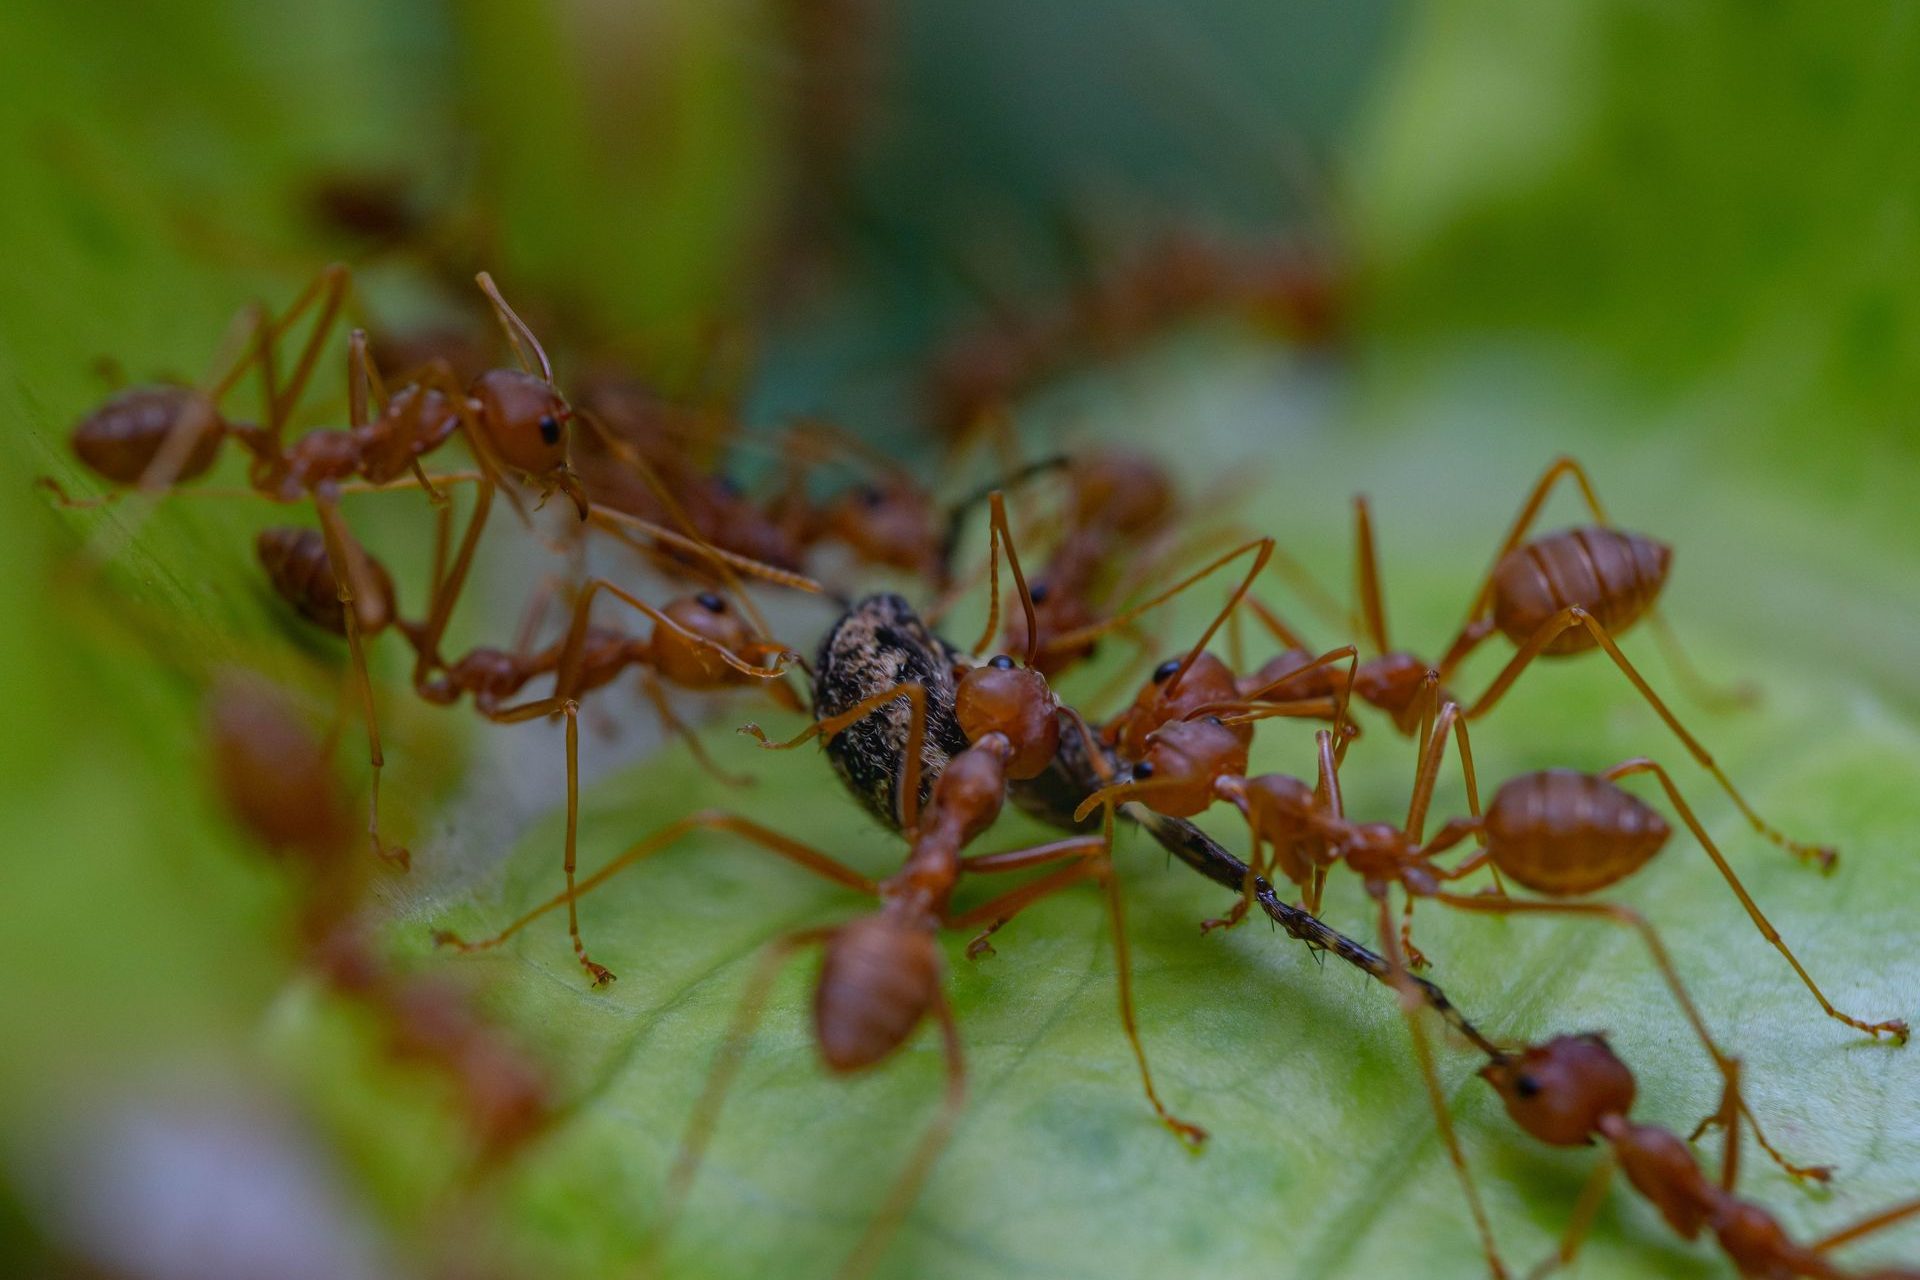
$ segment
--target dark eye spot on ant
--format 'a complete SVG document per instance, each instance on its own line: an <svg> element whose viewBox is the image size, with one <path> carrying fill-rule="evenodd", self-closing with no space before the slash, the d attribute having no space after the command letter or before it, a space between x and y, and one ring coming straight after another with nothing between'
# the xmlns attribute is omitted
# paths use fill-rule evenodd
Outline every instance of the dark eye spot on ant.
<svg viewBox="0 0 1920 1280"><path fill-rule="evenodd" d="M1515 1093L1523 1099L1529 1099L1535 1096L1542 1090L1538 1080L1529 1074L1522 1074L1515 1078Z"/></svg>
<svg viewBox="0 0 1920 1280"><path fill-rule="evenodd" d="M856 490L856 498L863 505L870 508L874 508L883 504L887 498L884 492L875 486L864 485Z"/></svg>
<svg viewBox="0 0 1920 1280"><path fill-rule="evenodd" d="M1032 603L1036 605L1043 604L1048 596L1048 586L1042 582L1035 582L1030 585L1028 596Z"/></svg>
<svg viewBox="0 0 1920 1280"><path fill-rule="evenodd" d="M1175 658L1165 661L1153 672L1152 679L1154 683L1163 683L1174 675L1180 669L1180 659Z"/></svg>
<svg viewBox="0 0 1920 1280"><path fill-rule="evenodd" d="M711 612L720 613L726 610L726 602L722 597L712 592L704 592L696 596L696 603Z"/></svg>
<svg viewBox="0 0 1920 1280"><path fill-rule="evenodd" d="M1132 775L1135 780L1151 778L1154 773L1152 765L1148 762L1143 761L1135 765L1132 771Z"/></svg>
<svg viewBox="0 0 1920 1280"><path fill-rule="evenodd" d="M1015 665L1013 660L1009 655L1001 654L991 659L988 665L994 668L1004 670L1012 669Z"/></svg>
<svg viewBox="0 0 1920 1280"><path fill-rule="evenodd" d="M560 422L552 415L546 415L540 419L538 425L541 437L545 443L550 445L558 443L561 433Z"/></svg>

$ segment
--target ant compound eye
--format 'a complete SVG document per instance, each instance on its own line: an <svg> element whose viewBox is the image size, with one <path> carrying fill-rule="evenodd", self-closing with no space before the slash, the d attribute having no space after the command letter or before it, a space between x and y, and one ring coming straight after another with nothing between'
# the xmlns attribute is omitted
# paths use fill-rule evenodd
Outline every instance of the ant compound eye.
<svg viewBox="0 0 1920 1280"><path fill-rule="evenodd" d="M558 443L561 435L560 423L555 416L549 414L540 419L538 425L541 437L546 444L551 445Z"/></svg>
<svg viewBox="0 0 1920 1280"><path fill-rule="evenodd" d="M1048 597L1049 591L1047 584L1040 582L1030 583L1028 595L1032 603L1036 605L1044 603Z"/></svg>
<svg viewBox="0 0 1920 1280"><path fill-rule="evenodd" d="M1001 654L991 659L988 665L996 669L1005 670L1012 669L1015 665L1013 659L1007 655Z"/></svg>
<svg viewBox="0 0 1920 1280"><path fill-rule="evenodd" d="M730 475L723 474L716 477L714 482L717 489L724 495L730 497L738 497L742 492L741 484Z"/></svg>
<svg viewBox="0 0 1920 1280"><path fill-rule="evenodd" d="M1224 722L1220 716L1216 715L1210 715L1204 718L1204 722L1211 725L1224 727Z"/></svg>
<svg viewBox="0 0 1920 1280"><path fill-rule="evenodd" d="M1165 661L1153 672L1152 679L1155 684L1163 683L1174 675L1180 668L1181 660L1176 658Z"/></svg>
<svg viewBox="0 0 1920 1280"><path fill-rule="evenodd" d="M863 505L870 508L878 507L885 502L885 494L878 488L871 485L863 485L856 490L857 500Z"/></svg>
<svg viewBox="0 0 1920 1280"><path fill-rule="evenodd" d="M1521 1099L1531 1099L1540 1093L1541 1087L1536 1078L1529 1074L1521 1074L1515 1078L1514 1084L1515 1092Z"/></svg>
<svg viewBox="0 0 1920 1280"><path fill-rule="evenodd" d="M722 597L712 592L704 592L695 597L696 603L711 612L721 613L726 610L726 602Z"/></svg>
<svg viewBox="0 0 1920 1280"><path fill-rule="evenodd" d="M1153 777L1155 772L1151 763L1143 761L1133 767L1132 775L1135 780L1147 779Z"/></svg>

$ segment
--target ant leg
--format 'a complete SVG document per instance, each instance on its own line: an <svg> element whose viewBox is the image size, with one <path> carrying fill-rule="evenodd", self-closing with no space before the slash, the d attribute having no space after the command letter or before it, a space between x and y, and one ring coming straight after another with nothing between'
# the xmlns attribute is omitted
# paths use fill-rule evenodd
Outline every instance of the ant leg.
<svg viewBox="0 0 1920 1280"><path fill-rule="evenodd" d="M434 933L435 945L450 946L463 953L496 948L537 919L565 905L571 910L573 902L632 866L667 849L692 832L703 830L722 831L749 841L751 845L842 886L870 896L877 892L876 882L833 857L753 821L722 811L704 810L675 821L636 842L597 871L579 880L570 891L557 894L519 917L498 933L476 942L468 942L445 930Z"/></svg>
<svg viewBox="0 0 1920 1280"><path fill-rule="evenodd" d="M999 558L1003 548L1020 600L1026 625L1027 637L1025 664L1032 668L1041 648L1036 611L1025 577L1022 572L1008 522L1002 493L996 489L990 496L989 614L981 637L972 648L973 653L985 652L997 633L999 625Z"/></svg>
<svg viewBox="0 0 1920 1280"><path fill-rule="evenodd" d="M1378 561L1369 502L1365 495L1356 494L1353 499L1355 522L1355 588L1365 632L1376 653L1383 654L1390 652L1387 625L1378 569Z"/></svg>
<svg viewBox="0 0 1920 1280"><path fill-rule="evenodd" d="M717 1122L721 1108L739 1070L748 1045L756 1029L775 977L797 950L829 940L835 931L831 927L809 929L788 934L768 944L758 959L718 1051L704 1087L690 1117L666 1181L657 1229L644 1252L642 1274L654 1274L654 1263L684 1205Z"/></svg>
<svg viewBox="0 0 1920 1280"><path fill-rule="evenodd" d="M1255 553L1253 565L1222 611L1218 613L1164 687L1169 695L1245 594L1273 554L1274 542L1268 537L1242 545L1216 559L1166 590L1103 621L1072 630L1052 638L1042 647L1043 651L1070 650L1124 625L1173 598L1221 568L1249 552Z"/></svg>
<svg viewBox="0 0 1920 1280"><path fill-rule="evenodd" d="M908 729L897 801L902 831L910 833L916 830L919 815L923 748L926 718L926 696L924 688L916 683L902 683L880 691L838 714L815 722L793 738L782 742L771 741L757 724L749 723L741 726L739 731L755 738L764 749L790 750L817 736L829 742L846 728L892 702L906 697L910 705Z"/></svg>
<svg viewBox="0 0 1920 1280"><path fill-rule="evenodd" d="M305 292L272 327L268 345L283 334L314 301L319 301L320 307L292 374L271 405L269 427L274 445L278 449L285 426L314 372L320 356L339 318L351 280L347 267L336 263L324 268Z"/></svg>
<svg viewBox="0 0 1920 1280"><path fill-rule="evenodd" d="M1695 1002L1681 980L1664 945L1654 927L1635 910L1610 903L1564 902L1437 893L1425 895L1444 905L1463 910L1495 914L1560 914L1602 919L1636 930L1696 1037L1705 1048L1724 1081L1731 1082L1737 1072L1732 1060L1713 1038ZM1796 1179L1811 1177L1824 1180L1826 1173L1819 1167L1800 1167L1786 1160L1767 1140L1755 1122L1755 1138L1781 1168Z"/></svg>
<svg viewBox="0 0 1920 1280"><path fill-rule="evenodd" d="M1554 1253L1528 1273L1528 1280L1540 1280L1554 1271L1572 1264L1603 1204L1618 1162L1611 1148L1605 1148L1577 1199L1564 1234Z"/></svg>
<svg viewBox="0 0 1920 1280"><path fill-rule="evenodd" d="M1726 711L1753 706L1759 701L1760 691L1754 683L1743 680L1728 686L1716 686L1703 675L1688 656L1682 643L1663 613L1656 606L1647 611L1649 627L1675 680L1690 699L1711 711Z"/></svg>
<svg viewBox="0 0 1920 1280"><path fill-rule="evenodd" d="M1283 648L1306 650L1311 648L1300 633L1282 618L1256 594L1249 592L1244 601L1245 605Z"/></svg>
<svg viewBox="0 0 1920 1280"><path fill-rule="evenodd" d="M1335 746L1331 732L1323 730L1316 733L1316 749L1318 768L1314 797L1315 803L1323 807L1328 815L1336 821L1344 819L1344 803L1338 775L1339 751ZM1307 895L1309 913L1318 914L1326 880L1327 866L1318 865L1314 868Z"/></svg>
<svg viewBox="0 0 1920 1280"><path fill-rule="evenodd" d="M1203 1128L1184 1121L1170 1113L1158 1096L1139 1034L1134 1005L1129 947L1125 930L1124 908L1117 875L1111 859L1114 806L1109 802L1104 808L1103 837L1107 852L1093 864L1103 884L1114 945L1120 1018L1138 1065L1146 1096L1161 1121L1188 1150L1198 1151L1209 1135Z"/></svg>
<svg viewBox="0 0 1920 1280"><path fill-rule="evenodd" d="M1408 1026L1422 1080L1449 1159L1461 1184L1491 1275L1501 1280L1507 1275L1475 1182L1456 1133L1433 1058L1432 1049L1419 1016L1420 997L1402 955L1388 897L1383 892L1377 896L1380 939L1389 967L1388 981L1396 989L1400 1008Z"/></svg>
<svg viewBox="0 0 1920 1280"><path fill-rule="evenodd" d="M658 715L668 735L682 738L698 765L717 780L730 787L744 787L754 785L755 779L752 775L728 773L717 765L701 741L699 734L674 712L665 691L658 680L649 672L644 672L641 679L641 688Z"/></svg>
<svg viewBox="0 0 1920 1280"><path fill-rule="evenodd" d="M766 620L752 600L730 562L700 531L668 484L642 454L605 425L590 411L579 409L574 413L594 430L610 453L637 474L660 503L671 521L681 529L685 541L705 560L714 566L723 586L739 603L757 636L764 638L771 633Z"/></svg>
<svg viewBox="0 0 1920 1280"><path fill-rule="evenodd" d="M958 1028L944 992L936 989L932 1009L941 1031L947 1080L941 1105L855 1249L837 1273L838 1280L857 1280L870 1272L916 1199L937 1158L949 1141L964 1105L966 1092L965 1064Z"/></svg>
<svg viewBox="0 0 1920 1280"><path fill-rule="evenodd" d="M1876 1037L1886 1032L1898 1044L1907 1042L1909 1031L1907 1022L1897 1019L1873 1023L1862 1021L1835 1008L1791 951L1752 898L1714 843L1663 767L1650 759L1641 757L1626 761L1607 770L1601 776L1612 782L1639 773L1651 773L1657 778L1677 812L1727 882L1761 935L1785 957L1829 1017Z"/></svg>
<svg viewBox="0 0 1920 1280"><path fill-rule="evenodd" d="M948 915L942 922L945 927L963 929L986 923L984 931L969 942L966 953L969 960L994 953L987 940L1026 907L1060 890L1082 881L1096 871L1091 859L1105 850L1105 839L1100 836L1076 836L1036 845L964 857L960 864L968 874L994 874L1026 869L1077 857L1083 861L964 911Z"/></svg>
<svg viewBox="0 0 1920 1280"><path fill-rule="evenodd" d="M400 846L389 847L379 833L379 795L384 759L371 680L365 660L359 599L373 600L366 567L358 548L345 529L333 500L313 495L329 563L333 565L353 674L360 690L368 738L370 766L370 789L368 833L373 850L380 858L406 871L411 863L408 850Z"/></svg>
<svg viewBox="0 0 1920 1280"><path fill-rule="evenodd" d="M416 686L423 682L434 667L443 665L439 644L450 621L452 611L463 590L490 512L496 485L485 476L477 482L474 505L451 567L442 575L438 575L427 618L415 642L416 660L413 677Z"/></svg>
<svg viewBox="0 0 1920 1280"><path fill-rule="evenodd" d="M816 595L826 593L817 580L708 544L655 523L606 506L594 506L588 521L644 552L652 550L639 542L635 532L655 541L727 566L774 584Z"/></svg>
<svg viewBox="0 0 1920 1280"><path fill-rule="evenodd" d="M574 619L560 665L561 679L569 681L576 675L592 600L599 592L604 591L647 617L658 628L664 629L717 658L735 671L757 679L772 680L782 675L800 656L789 650L779 650L781 660L771 667L757 666L749 663L722 645L683 626L664 613L604 578L592 578L582 585L574 605Z"/></svg>
<svg viewBox="0 0 1920 1280"><path fill-rule="evenodd" d="M1756 832L1772 844L1829 872L1839 856L1833 847L1793 841L1758 815L1699 741L1685 727L1626 658L1605 628L1585 609L1574 605L1555 614L1535 632L1466 714L1468 719L1477 719L1489 712L1524 670L1560 633L1583 626L1677 737L1699 765L1712 774Z"/></svg>
<svg viewBox="0 0 1920 1280"><path fill-rule="evenodd" d="M1811 1243L1808 1247L1815 1253L1823 1253L1854 1241L1920 1214L1920 1199L1913 1199L1877 1212L1853 1224L1831 1233Z"/></svg>
<svg viewBox="0 0 1920 1280"><path fill-rule="evenodd" d="M1537 480L1497 550L1472 600L1462 632L1482 615L1488 607L1493 590L1494 574L1501 560L1523 542L1556 483L1564 476L1570 476L1578 486L1585 503L1597 524L1608 527L1612 524L1597 496L1597 492L1581 463L1570 455L1561 455L1553 460Z"/></svg>

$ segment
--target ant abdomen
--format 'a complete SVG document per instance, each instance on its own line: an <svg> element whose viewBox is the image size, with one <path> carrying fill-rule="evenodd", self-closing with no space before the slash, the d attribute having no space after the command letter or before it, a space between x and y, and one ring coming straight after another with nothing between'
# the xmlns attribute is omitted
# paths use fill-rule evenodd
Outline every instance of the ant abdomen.
<svg viewBox="0 0 1920 1280"><path fill-rule="evenodd" d="M1619 634L1645 614L1658 597L1670 569L1672 551L1669 545L1644 536L1599 525L1557 531L1516 548L1501 559L1493 574L1493 616L1496 626L1516 644L1524 644L1559 611L1574 605L1584 608L1611 634ZM1542 652L1552 655L1574 654L1595 647L1596 641L1585 628L1575 627L1558 634Z"/></svg>
<svg viewBox="0 0 1920 1280"><path fill-rule="evenodd" d="M194 443L172 474L171 480L193 480L212 466L228 427L204 393L190 387L160 385L131 388L113 397L77 423L69 440L74 453L85 466L114 484L132 486L145 476L171 433L191 415L202 418Z"/></svg>
<svg viewBox="0 0 1920 1280"><path fill-rule="evenodd" d="M1629 876L1661 850L1671 830L1660 813L1604 778L1562 768L1521 775L1501 786L1484 815L1491 859L1500 871L1526 887L1548 896L1577 896L1605 887Z"/></svg>
<svg viewBox="0 0 1920 1280"><path fill-rule="evenodd" d="M255 538L256 553L276 592L307 620L339 636L346 634L344 606L339 598L339 585L321 533L310 528L276 527L261 530ZM385 568L371 556L365 556L367 575L373 588L369 599L356 602L361 630L370 634L382 630L392 621L395 609L393 584Z"/></svg>
<svg viewBox="0 0 1920 1280"><path fill-rule="evenodd" d="M813 1005L817 1038L826 1066L842 1074L872 1067L896 1051L916 1029L938 996L942 962L931 930L883 912L853 921L837 930L827 943Z"/></svg>

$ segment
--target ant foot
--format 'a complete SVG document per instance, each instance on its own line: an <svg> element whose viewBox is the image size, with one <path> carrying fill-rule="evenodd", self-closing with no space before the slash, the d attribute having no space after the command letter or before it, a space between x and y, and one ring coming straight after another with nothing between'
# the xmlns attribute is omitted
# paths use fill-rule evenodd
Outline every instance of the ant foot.
<svg viewBox="0 0 1920 1280"><path fill-rule="evenodd" d="M1430 968L1430 960L1412 942L1410 938L1402 938L1407 966L1411 971L1421 972Z"/></svg>
<svg viewBox="0 0 1920 1280"><path fill-rule="evenodd" d="M984 933L969 941L965 949L965 956L970 961L975 961L998 954L990 942L988 934Z"/></svg>
<svg viewBox="0 0 1920 1280"><path fill-rule="evenodd" d="M1178 1119L1170 1115L1163 1115L1163 1121L1176 1138L1191 1152L1198 1153L1203 1149L1210 1135L1204 1128Z"/></svg>
<svg viewBox="0 0 1920 1280"><path fill-rule="evenodd" d="M377 856L392 869L401 874L410 873L411 865L410 851L405 846L387 846L375 837L374 846Z"/></svg>
<svg viewBox="0 0 1920 1280"><path fill-rule="evenodd" d="M579 960L591 977L594 988L602 988L615 981L617 976L612 971L582 955Z"/></svg>
<svg viewBox="0 0 1920 1280"><path fill-rule="evenodd" d="M449 930L434 930L431 935L431 941L436 948L449 947L462 952L466 952L475 949L472 945L463 940L459 935Z"/></svg>
<svg viewBox="0 0 1920 1280"><path fill-rule="evenodd" d="M1217 928L1223 932L1229 930L1241 923L1245 915L1244 911L1233 911L1226 916L1206 919L1200 922L1200 931L1203 937Z"/></svg>
<svg viewBox="0 0 1920 1280"><path fill-rule="evenodd" d="M1870 1024L1862 1024L1862 1029L1867 1031L1877 1039L1883 1032L1889 1035L1894 1046L1906 1045L1910 1036L1910 1028L1904 1019L1893 1019L1882 1022Z"/></svg>
<svg viewBox="0 0 1920 1280"><path fill-rule="evenodd" d="M1832 845L1814 845L1790 842L1788 848L1793 855L1809 863L1823 875L1831 875L1837 870L1838 850Z"/></svg>

